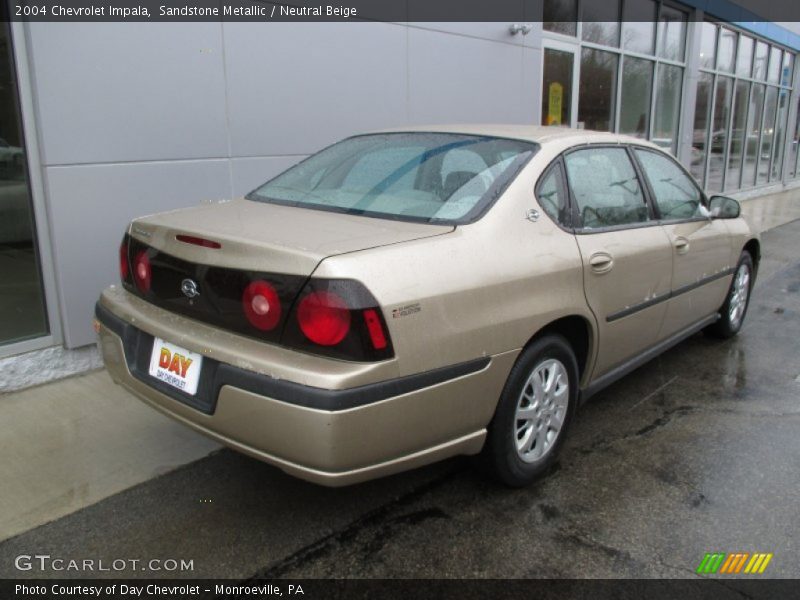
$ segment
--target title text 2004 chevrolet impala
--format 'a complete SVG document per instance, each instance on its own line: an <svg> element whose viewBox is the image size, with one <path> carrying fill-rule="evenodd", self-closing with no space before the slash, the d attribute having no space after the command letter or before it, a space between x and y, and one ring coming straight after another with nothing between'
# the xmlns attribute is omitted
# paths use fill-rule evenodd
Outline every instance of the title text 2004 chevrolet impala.
<svg viewBox="0 0 800 600"><path fill-rule="evenodd" d="M478 454L507 485L524 485L546 470L556 457L579 402L688 335L702 330L728 338L742 326L760 254L758 239L739 215L739 204L725 197L708 198L679 164L652 144L623 136L549 128L502 126L462 126L388 131L348 138L315 154L239 200L146 217L132 222L119 250L122 286L105 289L96 307L102 351L111 377L153 407L221 442L306 479L328 485L350 484L460 454Z"/></svg>

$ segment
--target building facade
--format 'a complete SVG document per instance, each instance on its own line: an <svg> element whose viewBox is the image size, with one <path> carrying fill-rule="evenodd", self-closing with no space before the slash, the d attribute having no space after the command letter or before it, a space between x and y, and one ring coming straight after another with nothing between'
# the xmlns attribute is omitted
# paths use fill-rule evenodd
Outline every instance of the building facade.
<svg viewBox="0 0 800 600"><path fill-rule="evenodd" d="M118 280L118 245L127 222L136 216L241 195L321 147L355 132L400 125L445 122L513 122L617 131L649 139L675 154L709 190L741 197L800 185L798 165L798 33L793 25L736 19L742 10L722 0L715 7L662 0L593 2L574 0L543 0L539 22L505 23L2 23L0 44L0 360L47 348L81 348L93 342L92 308L101 289Z"/></svg>

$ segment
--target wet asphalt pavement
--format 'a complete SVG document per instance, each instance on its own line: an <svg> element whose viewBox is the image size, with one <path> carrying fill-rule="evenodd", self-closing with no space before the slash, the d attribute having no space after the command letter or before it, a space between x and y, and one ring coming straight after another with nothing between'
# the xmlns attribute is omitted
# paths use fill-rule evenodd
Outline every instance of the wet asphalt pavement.
<svg viewBox="0 0 800 600"><path fill-rule="evenodd" d="M133 488L73 514L0 543L0 577L40 576L81 577L104 575L99 573L15 571L14 556L35 553L67 558L193 560L194 571L182 573L116 572L111 576L258 577L691 577L706 552L769 552L775 555L762 577L800 578L800 243L800 220L764 234L762 267L743 331L737 338L722 343L697 334L598 395L581 409L556 469L529 489L511 490L487 481L471 468L469 459L456 459L416 471L344 489L326 489L290 478L273 467L225 450Z"/></svg>

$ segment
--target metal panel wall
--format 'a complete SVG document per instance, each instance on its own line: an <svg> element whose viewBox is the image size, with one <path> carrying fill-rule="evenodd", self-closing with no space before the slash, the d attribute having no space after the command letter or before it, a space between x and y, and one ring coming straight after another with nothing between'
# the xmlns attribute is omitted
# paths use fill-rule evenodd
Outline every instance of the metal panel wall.
<svg viewBox="0 0 800 600"><path fill-rule="evenodd" d="M507 24L282 23L182 23L62 24L25 24L29 59L39 140L44 200L50 220L50 238L66 346L75 347L93 342L91 319L94 301L103 287L117 281L117 247L126 223L135 216L242 194L321 147L349 134L415 122L536 122L541 55L540 43L531 36L510 36Z"/></svg>

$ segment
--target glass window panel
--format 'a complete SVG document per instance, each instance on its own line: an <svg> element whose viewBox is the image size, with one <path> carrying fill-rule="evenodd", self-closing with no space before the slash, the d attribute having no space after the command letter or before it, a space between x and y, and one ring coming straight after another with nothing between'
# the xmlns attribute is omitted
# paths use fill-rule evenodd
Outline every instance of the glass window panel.
<svg viewBox="0 0 800 600"><path fill-rule="evenodd" d="M615 111L615 97L618 56L612 53L588 48L583 48L581 56L581 62L578 119L578 127L595 130L606 131L612 131Z"/></svg>
<svg viewBox="0 0 800 600"><path fill-rule="evenodd" d="M768 86L767 88L764 107L764 116L758 164L758 172L756 184L766 183L768 177L769 165L774 135L775 120L777 109L778 90L774 87Z"/></svg>
<svg viewBox="0 0 800 600"><path fill-rule="evenodd" d="M539 185L537 191L537 198L542 209L555 221L563 225L567 225L567 211L568 207L567 198L567 193L563 181L560 168L557 165L552 168Z"/></svg>
<svg viewBox="0 0 800 600"><path fill-rule="evenodd" d="M537 151L538 145L500 138L427 132L404 132L357 136L346 139L325 149L279 175L249 194L248 199L267 203L290 204L317 210L369 215L391 219L462 222L485 207L490 200L493 187L513 175L514 167Z"/></svg>
<svg viewBox="0 0 800 600"><path fill-rule="evenodd" d="M693 129L693 137L690 170L693 176L703 185L705 166L708 117L711 106L711 90L713 83L713 75L701 72L698 79L695 113Z"/></svg>
<svg viewBox="0 0 800 600"><path fill-rule="evenodd" d="M784 55L782 71L781 76L781 85L789 87L792 83L793 72L794 66L794 55L789 52L785 52Z"/></svg>
<svg viewBox="0 0 800 600"><path fill-rule="evenodd" d="M571 107L573 72L573 61L574 57L573 53L544 48L544 67L542 96L542 115L541 124L546 125L556 125L571 126Z"/></svg>
<svg viewBox="0 0 800 600"><path fill-rule="evenodd" d="M773 164L770 179L770 181L781 180L784 155L784 132L786 131L788 114L789 94L788 90L780 90L779 95L776 129L774 137L773 156Z"/></svg>
<svg viewBox="0 0 800 600"><path fill-rule="evenodd" d="M737 80L734 96L733 117L730 138L730 144L727 173L725 179L725 190L734 190L740 187L741 168L744 148L746 120L750 85L747 81Z"/></svg>
<svg viewBox="0 0 800 600"><path fill-rule="evenodd" d="M658 27L658 56L669 59L679 61L684 60L687 16L686 13L662 4Z"/></svg>
<svg viewBox="0 0 800 600"><path fill-rule="evenodd" d="M621 133L631 134L641 138L646 138L649 130L649 118L653 76L653 62L648 60L635 58L629 56L624 59L623 67L620 115L620 122L619 129Z"/></svg>
<svg viewBox="0 0 800 600"><path fill-rule="evenodd" d="M758 156L759 137L761 128L761 123L764 101L764 85L754 84L752 88L747 119L745 150L745 157L742 181L742 188L752 187L755 182L756 164Z"/></svg>
<svg viewBox="0 0 800 600"><path fill-rule="evenodd" d="M657 8L657 3L653 0L626 1L624 5L623 28L623 49L648 54L654 54Z"/></svg>
<svg viewBox="0 0 800 600"><path fill-rule="evenodd" d="M582 36L583 40L605 45L618 46L620 31L620 0L605 0L601 2L582 2Z"/></svg>
<svg viewBox="0 0 800 600"><path fill-rule="evenodd" d="M674 154L677 146L677 138L680 110L680 102L682 86L683 68L664 64L659 64L657 72L656 103L654 117L654 125L652 141L660 146L669 150Z"/></svg>
<svg viewBox="0 0 800 600"><path fill-rule="evenodd" d="M714 105L714 113L711 125L711 137L709 145L709 156L708 179L705 187L711 191L722 191L725 163L725 155L727 150L728 130L730 113L732 101L733 82L731 78L719 76L717 80Z"/></svg>
<svg viewBox="0 0 800 600"><path fill-rule="evenodd" d="M717 67L720 71L733 72L737 35L735 32L721 27L719 41Z"/></svg>
<svg viewBox="0 0 800 600"><path fill-rule="evenodd" d="M770 53L768 75L768 81L771 83L778 83L780 78L780 74L782 66L782 53L780 49L772 46Z"/></svg>
<svg viewBox="0 0 800 600"><path fill-rule="evenodd" d="M747 36L741 35L739 39L739 47L736 62L736 73L738 76L749 77L751 74L751 70L754 44L754 40Z"/></svg>
<svg viewBox="0 0 800 600"><path fill-rule="evenodd" d="M592 148L568 153L565 160L569 182L576 202L579 215L579 226L587 228L598 228L649 221L648 212L639 182L626 150L619 148Z"/></svg>
<svg viewBox="0 0 800 600"><path fill-rule="evenodd" d="M667 220L678 219L683 219L700 216L698 212L702 197L700 191L692 180L672 159L652 151L636 149L636 153L651 187L662 218Z"/></svg>
<svg viewBox="0 0 800 600"><path fill-rule="evenodd" d="M753 78L763 81L766 77L768 57L769 55L769 48L767 44L762 42L757 42L753 67Z"/></svg>
<svg viewBox="0 0 800 600"><path fill-rule="evenodd" d="M25 147L18 108L19 104L16 77L11 50L9 23L0 23L0 286L0 345L43 336L48 333L48 323L45 310L45 301L40 271L40 259L37 248L32 207L27 177Z"/></svg>
<svg viewBox="0 0 800 600"><path fill-rule="evenodd" d="M700 60L700 67L705 68L713 69L715 65L717 34L717 27L714 23L703 22L702 26L701 37Z"/></svg>
<svg viewBox="0 0 800 600"><path fill-rule="evenodd" d="M798 176L797 166L798 160L798 144L800 144L800 102L794 107L795 119L795 124L794 133L789 153L789 176L793 178Z"/></svg>
<svg viewBox="0 0 800 600"><path fill-rule="evenodd" d="M577 0L545 0L543 10L543 26L544 30L560 33L573 36L577 36Z"/></svg>

